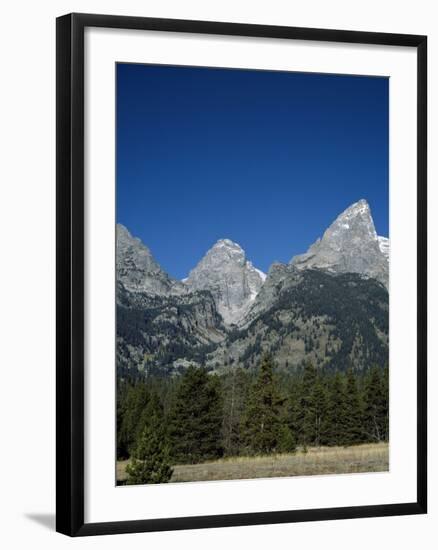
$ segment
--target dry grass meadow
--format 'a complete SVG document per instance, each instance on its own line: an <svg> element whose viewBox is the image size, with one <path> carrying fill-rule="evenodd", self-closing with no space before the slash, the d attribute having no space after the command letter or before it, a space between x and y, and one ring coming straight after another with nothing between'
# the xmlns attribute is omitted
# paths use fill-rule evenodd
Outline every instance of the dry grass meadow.
<svg viewBox="0 0 438 550"><path fill-rule="evenodd" d="M223 480L320 475L371 472L383 472L389 470L389 446L386 442L376 444L367 444L348 447L327 447L309 448L307 454L299 450L294 454L279 454L266 456L226 458L200 464L175 466L171 482L185 482ZM117 481L122 484L126 481L125 469L128 461L118 461L117 466Z"/></svg>

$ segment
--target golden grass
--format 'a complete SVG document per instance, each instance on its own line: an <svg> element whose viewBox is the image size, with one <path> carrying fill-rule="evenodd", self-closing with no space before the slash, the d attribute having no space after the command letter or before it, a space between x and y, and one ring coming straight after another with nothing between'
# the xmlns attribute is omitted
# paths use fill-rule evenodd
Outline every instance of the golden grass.
<svg viewBox="0 0 438 550"><path fill-rule="evenodd" d="M243 479L316 475L389 471L389 447L387 443L379 443L345 447L327 447L309 448L307 454L299 450L294 454L280 454L251 457L231 457L199 464L174 466L174 470L171 482L182 482ZM122 482L126 480L126 466L129 461L118 461L117 466L117 480Z"/></svg>

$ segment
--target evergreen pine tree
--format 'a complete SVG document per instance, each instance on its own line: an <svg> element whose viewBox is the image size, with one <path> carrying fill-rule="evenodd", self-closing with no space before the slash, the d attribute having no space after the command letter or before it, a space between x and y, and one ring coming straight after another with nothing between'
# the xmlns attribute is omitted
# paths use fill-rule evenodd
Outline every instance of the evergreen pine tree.
<svg viewBox="0 0 438 550"><path fill-rule="evenodd" d="M140 421L141 415L146 408L150 398L150 392L144 383L139 382L134 385L130 385L124 388L120 393L120 403L118 404L117 419L117 448L118 456L122 458L130 457L137 444L137 441L143 427Z"/></svg>
<svg viewBox="0 0 438 550"><path fill-rule="evenodd" d="M305 448L314 444L316 437L316 413L317 415L314 390L317 380L317 372L315 367L312 362L309 361L305 363L298 408L298 416L297 420L299 429L299 443Z"/></svg>
<svg viewBox="0 0 438 550"><path fill-rule="evenodd" d="M338 446L345 445L347 442L346 432L347 426L347 417L346 404L347 400L346 396L345 377L346 376L337 371L332 378L329 388L329 396L328 417L327 421L329 434L327 444Z"/></svg>
<svg viewBox="0 0 438 550"><path fill-rule="evenodd" d="M328 399L328 393L326 381L322 374L320 374L312 362L308 361L304 367L302 382L299 388L299 396L296 407L296 415L297 431L299 435L299 442L305 449L310 445L314 445L318 446L327 444L329 436L328 413L329 406Z"/></svg>
<svg viewBox="0 0 438 550"><path fill-rule="evenodd" d="M236 368L222 377L223 411L223 422L222 429L224 453L229 456L238 455L242 444L241 423L241 419L245 409L249 384L250 386L250 377L242 368Z"/></svg>
<svg viewBox="0 0 438 550"><path fill-rule="evenodd" d="M327 444L329 435L328 414L328 394L325 381L320 373L318 373L313 391L313 398L315 409L315 436L314 445L319 446Z"/></svg>
<svg viewBox="0 0 438 550"><path fill-rule="evenodd" d="M384 440L387 441L389 440L389 369L387 364L383 371L381 382L382 383L383 401L383 411L384 419L383 423L384 433Z"/></svg>
<svg viewBox="0 0 438 550"><path fill-rule="evenodd" d="M299 439L301 430L300 430L302 418L301 404L302 386L302 380L296 373L288 389L288 394L287 409L286 413L288 418L287 422L296 442L299 443Z"/></svg>
<svg viewBox="0 0 438 550"><path fill-rule="evenodd" d="M262 360L257 379L251 388L245 413L242 427L244 434L247 450L254 453L269 453L275 450L278 445L280 432L280 418L282 401L279 394L274 375L274 370L271 358L266 354Z"/></svg>
<svg viewBox="0 0 438 550"><path fill-rule="evenodd" d="M190 366L186 371L176 392L172 410L170 416L169 431L171 442L172 456L175 461L182 463L196 463L201 461L220 457L223 453L221 438L222 416L222 405L220 393L220 383L218 377L209 375L205 369Z"/></svg>
<svg viewBox="0 0 438 550"><path fill-rule="evenodd" d="M128 475L127 484L148 484L165 483L169 481L172 475L173 470L170 466L169 459L166 433L160 408L158 398L154 396L151 400L145 410L143 419L147 418L144 424L136 446L132 454L132 459L126 470Z"/></svg>
<svg viewBox="0 0 438 550"><path fill-rule="evenodd" d="M387 436L387 390L385 390L383 377L378 367L373 367L368 374L366 379L364 397L365 402L364 413L364 429L367 437L370 441L379 442L385 440Z"/></svg>
<svg viewBox="0 0 438 550"><path fill-rule="evenodd" d="M291 429L287 423L283 422L280 427L279 434L278 443L277 448L279 452L284 453L296 453L296 440L293 433Z"/></svg>
<svg viewBox="0 0 438 550"><path fill-rule="evenodd" d="M297 381L296 376L292 377L293 381L292 382L291 377L286 376L280 382L282 388L286 390L287 395L287 399L285 399L282 407L280 419L280 426L278 446L278 451L285 453L295 453L297 448L297 424L298 406L300 386Z"/></svg>
<svg viewBox="0 0 438 550"><path fill-rule="evenodd" d="M345 410L346 416L344 445L350 445L363 442L365 438L363 423L363 408L356 377L352 369L348 369L346 376L346 405Z"/></svg>

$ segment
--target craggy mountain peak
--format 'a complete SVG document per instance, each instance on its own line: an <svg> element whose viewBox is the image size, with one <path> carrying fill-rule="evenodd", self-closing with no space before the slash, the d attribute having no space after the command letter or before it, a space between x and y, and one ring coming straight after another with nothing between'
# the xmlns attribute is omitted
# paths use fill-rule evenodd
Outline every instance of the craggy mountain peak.
<svg viewBox="0 0 438 550"><path fill-rule="evenodd" d="M334 273L358 273L376 279L388 287L388 257L381 249L381 244L377 235L368 202L362 199L350 206L337 217L324 233L322 237L312 244L306 253L293 257L290 263L298 269L319 269ZM389 239L385 246L389 249Z"/></svg>
<svg viewBox="0 0 438 550"><path fill-rule="evenodd" d="M207 252L197 265L190 273L184 284L192 290L209 290L215 298L218 310L221 314L226 324L234 324L239 322L246 313L257 295L264 282L266 275L255 267L246 257L245 253L241 246L229 239L220 239Z"/></svg>
<svg viewBox="0 0 438 550"><path fill-rule="evenodd" d="M170 277L161 267L152 255L150 250L139 238L133 237L126 227L117 223L116 230L116 260L117 278L129 292L144 292L153 295L181 294L186 292L184 285L180 282Z"/></svg>

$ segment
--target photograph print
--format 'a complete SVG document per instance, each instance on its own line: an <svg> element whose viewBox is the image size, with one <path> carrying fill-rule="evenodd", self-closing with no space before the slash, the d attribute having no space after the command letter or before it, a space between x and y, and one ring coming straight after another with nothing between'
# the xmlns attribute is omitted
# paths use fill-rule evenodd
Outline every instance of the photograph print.
<svg viewBox="0 0 438 550"><path fill-rule="evenodd" d="M389 242L389 80L384 77L121 63L116 64L116 339L117 414L116 485L131 485L382 472L389 471Z"/></svg>

